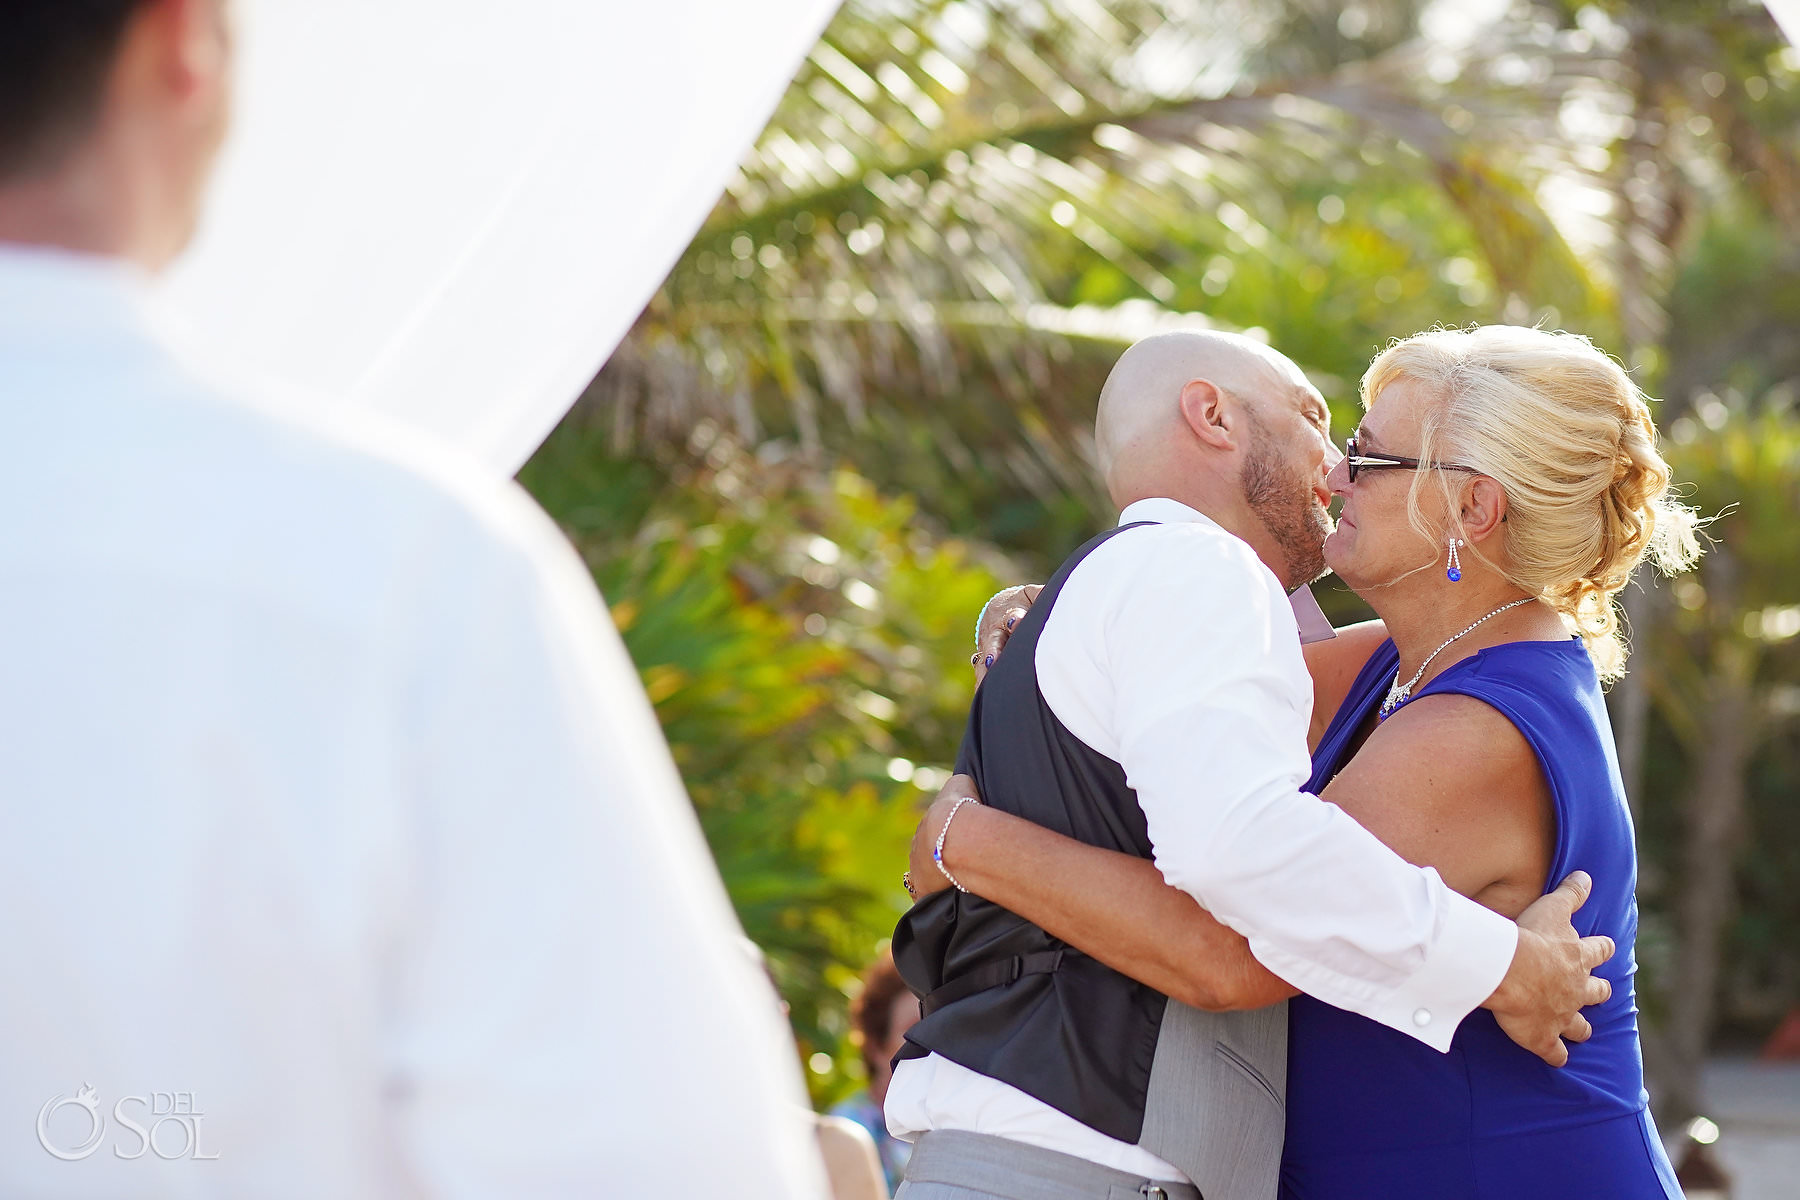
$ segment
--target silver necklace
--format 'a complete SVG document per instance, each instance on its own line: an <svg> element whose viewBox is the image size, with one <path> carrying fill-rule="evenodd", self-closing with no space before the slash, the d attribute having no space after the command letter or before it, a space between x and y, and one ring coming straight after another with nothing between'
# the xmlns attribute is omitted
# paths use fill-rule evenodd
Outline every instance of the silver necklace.
<svg viewBox="0 0 1800 1200"><path fill-rule="evenodd" d="M1524 597L1501 606L1491 611L1445 641L1424 660L1417 672L1402 686L1397 669L1395 679L1378 711L1378 721L1384 720L1410 698L1412 688L1419 682L1428 666L1440 653L1454 642L1472 631L1486 621L1508 610L1529 602L1536 597Z"/></svg>

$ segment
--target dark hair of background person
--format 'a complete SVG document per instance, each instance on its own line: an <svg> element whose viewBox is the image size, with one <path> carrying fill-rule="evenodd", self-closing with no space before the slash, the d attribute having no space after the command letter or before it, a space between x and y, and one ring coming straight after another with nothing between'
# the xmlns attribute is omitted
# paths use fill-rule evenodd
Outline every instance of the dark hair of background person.
<svg viewBox="0 0 1800 1200"><path fill-rule="evenodd" d="M107 76L132 16L150 0L5 0L0 5L0 182L15 180L50 167L86 133L101 107Z"/></svg>
<svg viewBox="0 0 1800 1200"><path fill-rule="evenodd" d="M878 1065L871 1060L871 1055L887 1044L892 1032L892 1018L895 1000L909 990L886 951L865 970L862 990L852 1004L850 1014L865 1065L873 1072Z"/></svg>

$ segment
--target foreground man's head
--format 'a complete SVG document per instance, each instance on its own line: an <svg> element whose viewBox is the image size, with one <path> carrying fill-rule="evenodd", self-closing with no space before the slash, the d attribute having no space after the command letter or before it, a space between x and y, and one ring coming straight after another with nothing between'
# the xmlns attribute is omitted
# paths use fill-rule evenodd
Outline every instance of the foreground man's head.
<svg viewBox="0 0 1800 1200"><path fill-rule="evenodd" d="M198 223L207 180L230 120L232 48L228 0L10 0L0 8L0 241L48 246L127 259L149 271L160 270L187 245Z"/></svg>

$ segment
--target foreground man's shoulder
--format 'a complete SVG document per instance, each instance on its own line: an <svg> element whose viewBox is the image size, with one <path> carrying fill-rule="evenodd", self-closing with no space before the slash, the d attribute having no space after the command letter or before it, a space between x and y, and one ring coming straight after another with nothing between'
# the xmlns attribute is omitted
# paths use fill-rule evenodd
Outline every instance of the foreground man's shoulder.
<svg viewBox="0 0 1800 1200"><path fill-rule="evenodd" d="M243 402L244 420L257 426L258 456L270 471L275 501L318 502L320 514L335 524L353 523L370 536L406 540L414 553L428 553L437 539L489 544L531 554L563 545L552 521L514 480L451 444L379 414L358 408L309 405L304 398L268 388L230 398Z"/></svg>

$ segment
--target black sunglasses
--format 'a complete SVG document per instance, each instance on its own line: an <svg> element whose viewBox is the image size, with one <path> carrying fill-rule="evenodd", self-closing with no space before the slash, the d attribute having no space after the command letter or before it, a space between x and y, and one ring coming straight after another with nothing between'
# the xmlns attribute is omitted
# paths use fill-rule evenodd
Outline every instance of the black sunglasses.
<svg viewBox="0 0 1800 1200"><path fill-rule="evenodd" d="M1354 483L1361 471L1404 469L1408 470L1427 469L1457 470L1472 473L1480 473L1474 468L1457 464L1430 462L1395 455L1375 454L1362 454L1357 436L1351 436L1346 439L1344 457L1349 482Z"/></svg>

